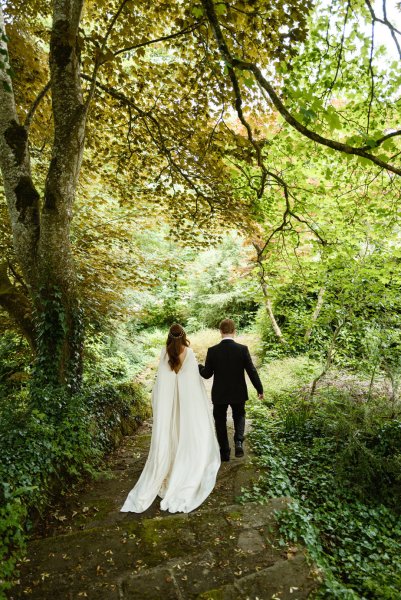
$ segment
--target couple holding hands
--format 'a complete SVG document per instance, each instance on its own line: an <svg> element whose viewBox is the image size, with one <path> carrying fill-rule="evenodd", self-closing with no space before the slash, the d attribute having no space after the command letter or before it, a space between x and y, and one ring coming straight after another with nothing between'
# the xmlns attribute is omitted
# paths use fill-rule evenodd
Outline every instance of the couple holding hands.
<svg viewBox="0 0 401 600"><path fill-rule="evenodd" d="M227 409L231 406L234 424L235 457L244 456L245 405L248 395L245 377L245 371L259 396L263 399L263 387L247 347L234 341L235 325L231 319L224 319L220 324L221 342L207 350L205 365L198 364L182 326L176 323L170 327L166 344L161 353L156 379L152 392L153 423L151 443L148 458L138 481L127 497L121 512L143 512L150 506L158 495L162 498L161 509L173 512L190 512L199 506L213 490L221 461L229 461L231 452L227 431ZM214 425L206 390L202 378L208 379L214 375L212 394Z"/></svg>

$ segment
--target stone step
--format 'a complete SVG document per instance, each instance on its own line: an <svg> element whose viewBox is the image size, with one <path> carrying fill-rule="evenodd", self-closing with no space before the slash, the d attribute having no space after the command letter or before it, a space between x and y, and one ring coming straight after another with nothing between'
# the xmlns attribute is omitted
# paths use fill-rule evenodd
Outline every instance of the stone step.
<svg viewBox="0 0 401 600"><path fill-rule="evenodd" d="M55 537L91 529L97 530L101 527L110 527L117 526L125 519L125 514L119 511L129 491L139 476L142 470L150 440L150 435L146 431L137 437L127 439L123 448L118 449L108 463L112 468L111 472L88 484L87 489L76 497L67 498L65 506L58 507L53 514L49 514L41 529L36 532L36 539ZM223 463L218 475L218 479L214 490L201 507L201 510L218 510L223 506L232 504L240 497L242 489L249 487L253 481L257 480L260 474L258 469L247 454L244 459L233 459L228 463ZM160 499L156 499L150 508L140 515L130 514L131 518L139 520L160 516L164 518L166 514L159 509Z"/></svg>
<svg viewBox="0 0 401 600"><path fill-rule="evenodd" d="M294 558L278 561L270 567L259 570L254 573L237 579L234 583L208 590L197 596L195 600L306 600L319 584L318 578L312 573L304 555L298 554Z"/></svg>
<svg viewBox="0 0 401 600"><path fill-rule="evenodd" d="M217 512L223 515L233 524L237 519L243 527L256 527L267 519L271 520L275 512L287 508L290 502L290 498L283 497L268 499L265 503L251 502L232 504L223 504L218 508L202 506L191 513L177 513L173 514L167 513L160 514L146 518L146 513L137 514L133 513L119 513L113 522L93 521L85 528L70 531L66 530L50 537L33 539L30 543L32 547L36 548L42 545L49 546L55 544L64 544L71 540L93 535L96 536L101 535L103 531L108 532L127 527L131 529L135 528L135 524L148 526L150 522L159 523L167 519L173 519L176 523L181 522L186 525L189 521L194 522L201 517L205 517L209 514L215 516Z"/></svg>
<svg viewBox="0 0 401 600"><path fill-rule="evenodd" d="M241 577L241 567L237 566L235 573L230 573L227 564L221 565L216 564L215 556L211 550L201 555L188 556L183 562L171 561L159 567L146 570L139 574L122 578L118 584L120 600L137 600L306 600L318 584L318 579L312 572L304 556L299 554L285 560L281 559L269 566L264 568L257 564L253 572Z"/></svg>
<svg viewBox="0 0 401 600"><path fill-rule="evenodd" d="M158 580L160 589L164 591L163 577L169 577L178 582L184 598L192 598L212 587L220 587L231 583L236 577L254 573L256 568L263 569L272 565L283 557L283 548L276 545L277 534L274 513L288 506L288 498L275 498L263 505L256 502L223 506L218 510L199 510L189 514L178 514L139 520L132 513L123 513L124 519L112 527L102 527L31 541L31 554L34 558L34 572L36 576L32 577L30 598L50 598L55 589L63 589L74 597L98 598L100 593L98 586L93 587L93 578L99 579L99 584L114 593L118 584L122 590L138 586L146 586L146 578L151 576ZM28 596L21 587L14 589L11 598L16 600Z"/></svg>

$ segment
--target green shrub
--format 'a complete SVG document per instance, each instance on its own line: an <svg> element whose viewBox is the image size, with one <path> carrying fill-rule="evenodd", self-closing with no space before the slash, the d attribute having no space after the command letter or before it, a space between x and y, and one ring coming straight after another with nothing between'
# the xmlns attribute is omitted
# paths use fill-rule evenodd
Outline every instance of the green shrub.
<svg viewBox="0 0 401 600"><path fill-rule="evenodd" d="M313 377L320 372L321 366L317 361L311 359L306 355L292 357L287 357L269 362L261 371L261 375L265 392L266 401L270 403L281 399L282 403L288 402L292 402L291 396L288 396L288 392L295 392L310 382Z"/></svg>
<svg viewBox="0 0 401 600"><path fill-rule="evenodd" d="M53 495L59 495L87 476L94 475L103 455L117 444L122 435L132 432L149 412L149 404L141 386L134 383L122 383L117 385L109 384L90 388L71 398L59 390L48 388L42 390L41 404L46 410L31 409L24 398L14 397L15 403L4 403L0 408L0 478L4 492L0 500L0 552L0 593L9 587L15 564L24 552L24 535L30 530L33 513L42 512Z"/></svg>
<svg viewBox="0 0 401 600"><path fill-rule="evenodd" d="M268 361L290 356L296 356L306 352L315 359L321 358L325 351L332 331L330 323L320 324L315 324L309 342L305 341L305 334L308 322L316 301L316 297L303 295L295 288L291 288L277 298L274 308L275 317L282 332L286 343L280 344L273 330L269 316L264 305L260 306L256 315L255 326L261 338L263 358Z"/></svg>
<svg viewBox="0 0 401 600"><path fill-rule="evenodd" d="M398 600L401 587L401 519L399 511L401 436L401 419L392 416L393 406L385 399L368 402L357 401L341 390L327 389L311 401L307 400L299 393L277 395L271 411L259 403L253 410L253 428L250 437L260 465L264 468L264 474L253 490L244 494L244 498L263 501L265 497L290 496L293 500L288 510L281 513L278 518L284 541L305 544L311 557L325 575L318 598L355 598Z"/></svg>
<svg viewBox="0 0 401 600"><path fill-rule="evenodd" d="M26 518L27 513L27 509L21 502L20 495L28 490L24 489L17 489L13 492L10 491L9 485L2 483L0 489L0 598L3 597L4 591L10 588L12 584L12 579L15 573L16 565L17 561L23 557L26 548L24 527L23 524Z"/></svg>
<svg viewBox="0 0 401 600"><path fill-rule="evenodd" d="M121 382L134 379L141 371L158 356L161 348L165 343L168 329L159 329L139 330L135 326L135 322L117 329L112 334L100 333L88 335L85 350L85 363L84 378L86 385L96 385L100 381L114 381Z"/></svg>
<svg viewBox="0 0 401 600"><path fill-rule="evenodd" d="M13 392L18 391L25 387L29 378L29 374L31 354L28 344L21 336L12 331L4 331L0 337L0 403L8 398Z"/></svg>
<svg viewBox="0 0 401 600"><path fill-rule="evenodd" d="M134 382L125 382L114 385L112 384L100 385L89 390L85 396L85 403L91 417L91 438L96 440L103 451L109 450L117 445L122 436L132 433L136 428L150 413L150 408L148 398L142 386Z"/></svg>

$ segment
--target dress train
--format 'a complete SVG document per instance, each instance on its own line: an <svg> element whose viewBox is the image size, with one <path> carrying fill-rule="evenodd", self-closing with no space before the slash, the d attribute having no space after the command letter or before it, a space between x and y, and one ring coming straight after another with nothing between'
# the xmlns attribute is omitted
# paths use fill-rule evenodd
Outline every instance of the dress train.
<svg viewBox="0 0 401 600"><path fill-rule="evenodd" d="M128 495L120 512L144 512L152 503L158 494L162 499L160 506L163 511L187 513L195 509L206 499L213 489L220 464L220 452L215 433L214 424L204 383L199 374L197 362L193 352L189 347L178 374L170 368L166 351L162 350L155 384L152 393L153 423L151 443L148 458L138 481Z"/></svg>

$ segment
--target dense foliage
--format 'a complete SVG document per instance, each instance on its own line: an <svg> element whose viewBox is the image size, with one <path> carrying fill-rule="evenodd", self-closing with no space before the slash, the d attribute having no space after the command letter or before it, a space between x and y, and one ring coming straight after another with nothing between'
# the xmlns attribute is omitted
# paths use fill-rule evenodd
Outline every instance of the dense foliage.
<svg viewBox="0 0 401 600"><path fill-rule="evenodd" d="M369 401L347 389L331 385L310 402L299 390L302 382L310 379L310 370L317 367L297 361L292 365L288 363L269 367L273 374L279 370L290 387L280 390L275 383L271 384L276 391L271 409L256 405L253 410L254 426L251 435L252 444L264 473L257 485L242 497L260 500L276 496L287 496L292 499L289 508L278 516L283 541L291 544L302 543L307 547L310 556L321 571L322 585L318 594L320 598L371 599L397 599L401 583L401 520L399 510L401 443L401 416L398 409L394 415L393 408L386 398L377 395ZM288 373L291 369L296 380L291 382ZM267 397L272 401L272 393Z"/></svg>
<svg viewBox="0 0 401 600"><path fill-rule="evenodd" d="M243 328L252 323L258 306L258 290L251 275L252 267L252 251L244 239L232 232L222 236L218 246L208 250L199 251L193 248L182 248L165 240L160 236L152 238L154 251L169 253L173 256L177 254L179 258L171 262L166 270L158 274L157 280L147 293L141 292L133 295L137 310L136 318L131 323L140 328L168 326L175 321L181 321L191 332L207 327L217 327L220 321L228 315L238 323L239 327Z"/></svg>
<svg viewBox="0 0 401 600"><path fill-rule="evenodd" d="M41 390L39 399L33 407L28 385L30 368L27 359L27 349L16 337L10 333L2 338L0 361L2 376L0 403L0 576L0 597L4 590L10 587L16 563L24 555L26 534L30 531L35 520L46 512L50 503L79 483L93 476L101 466L103 456L118 444L122 436L133 432L149 413L148 396L141 385L130 382L123 378L123 373L116 373L104 366L100 374L101 364L88 360L87 384L79 394L75 395L73 403L63 388L55 389L53 385ZM35 407L40 404L44 407L42 411Z"/></svg>

